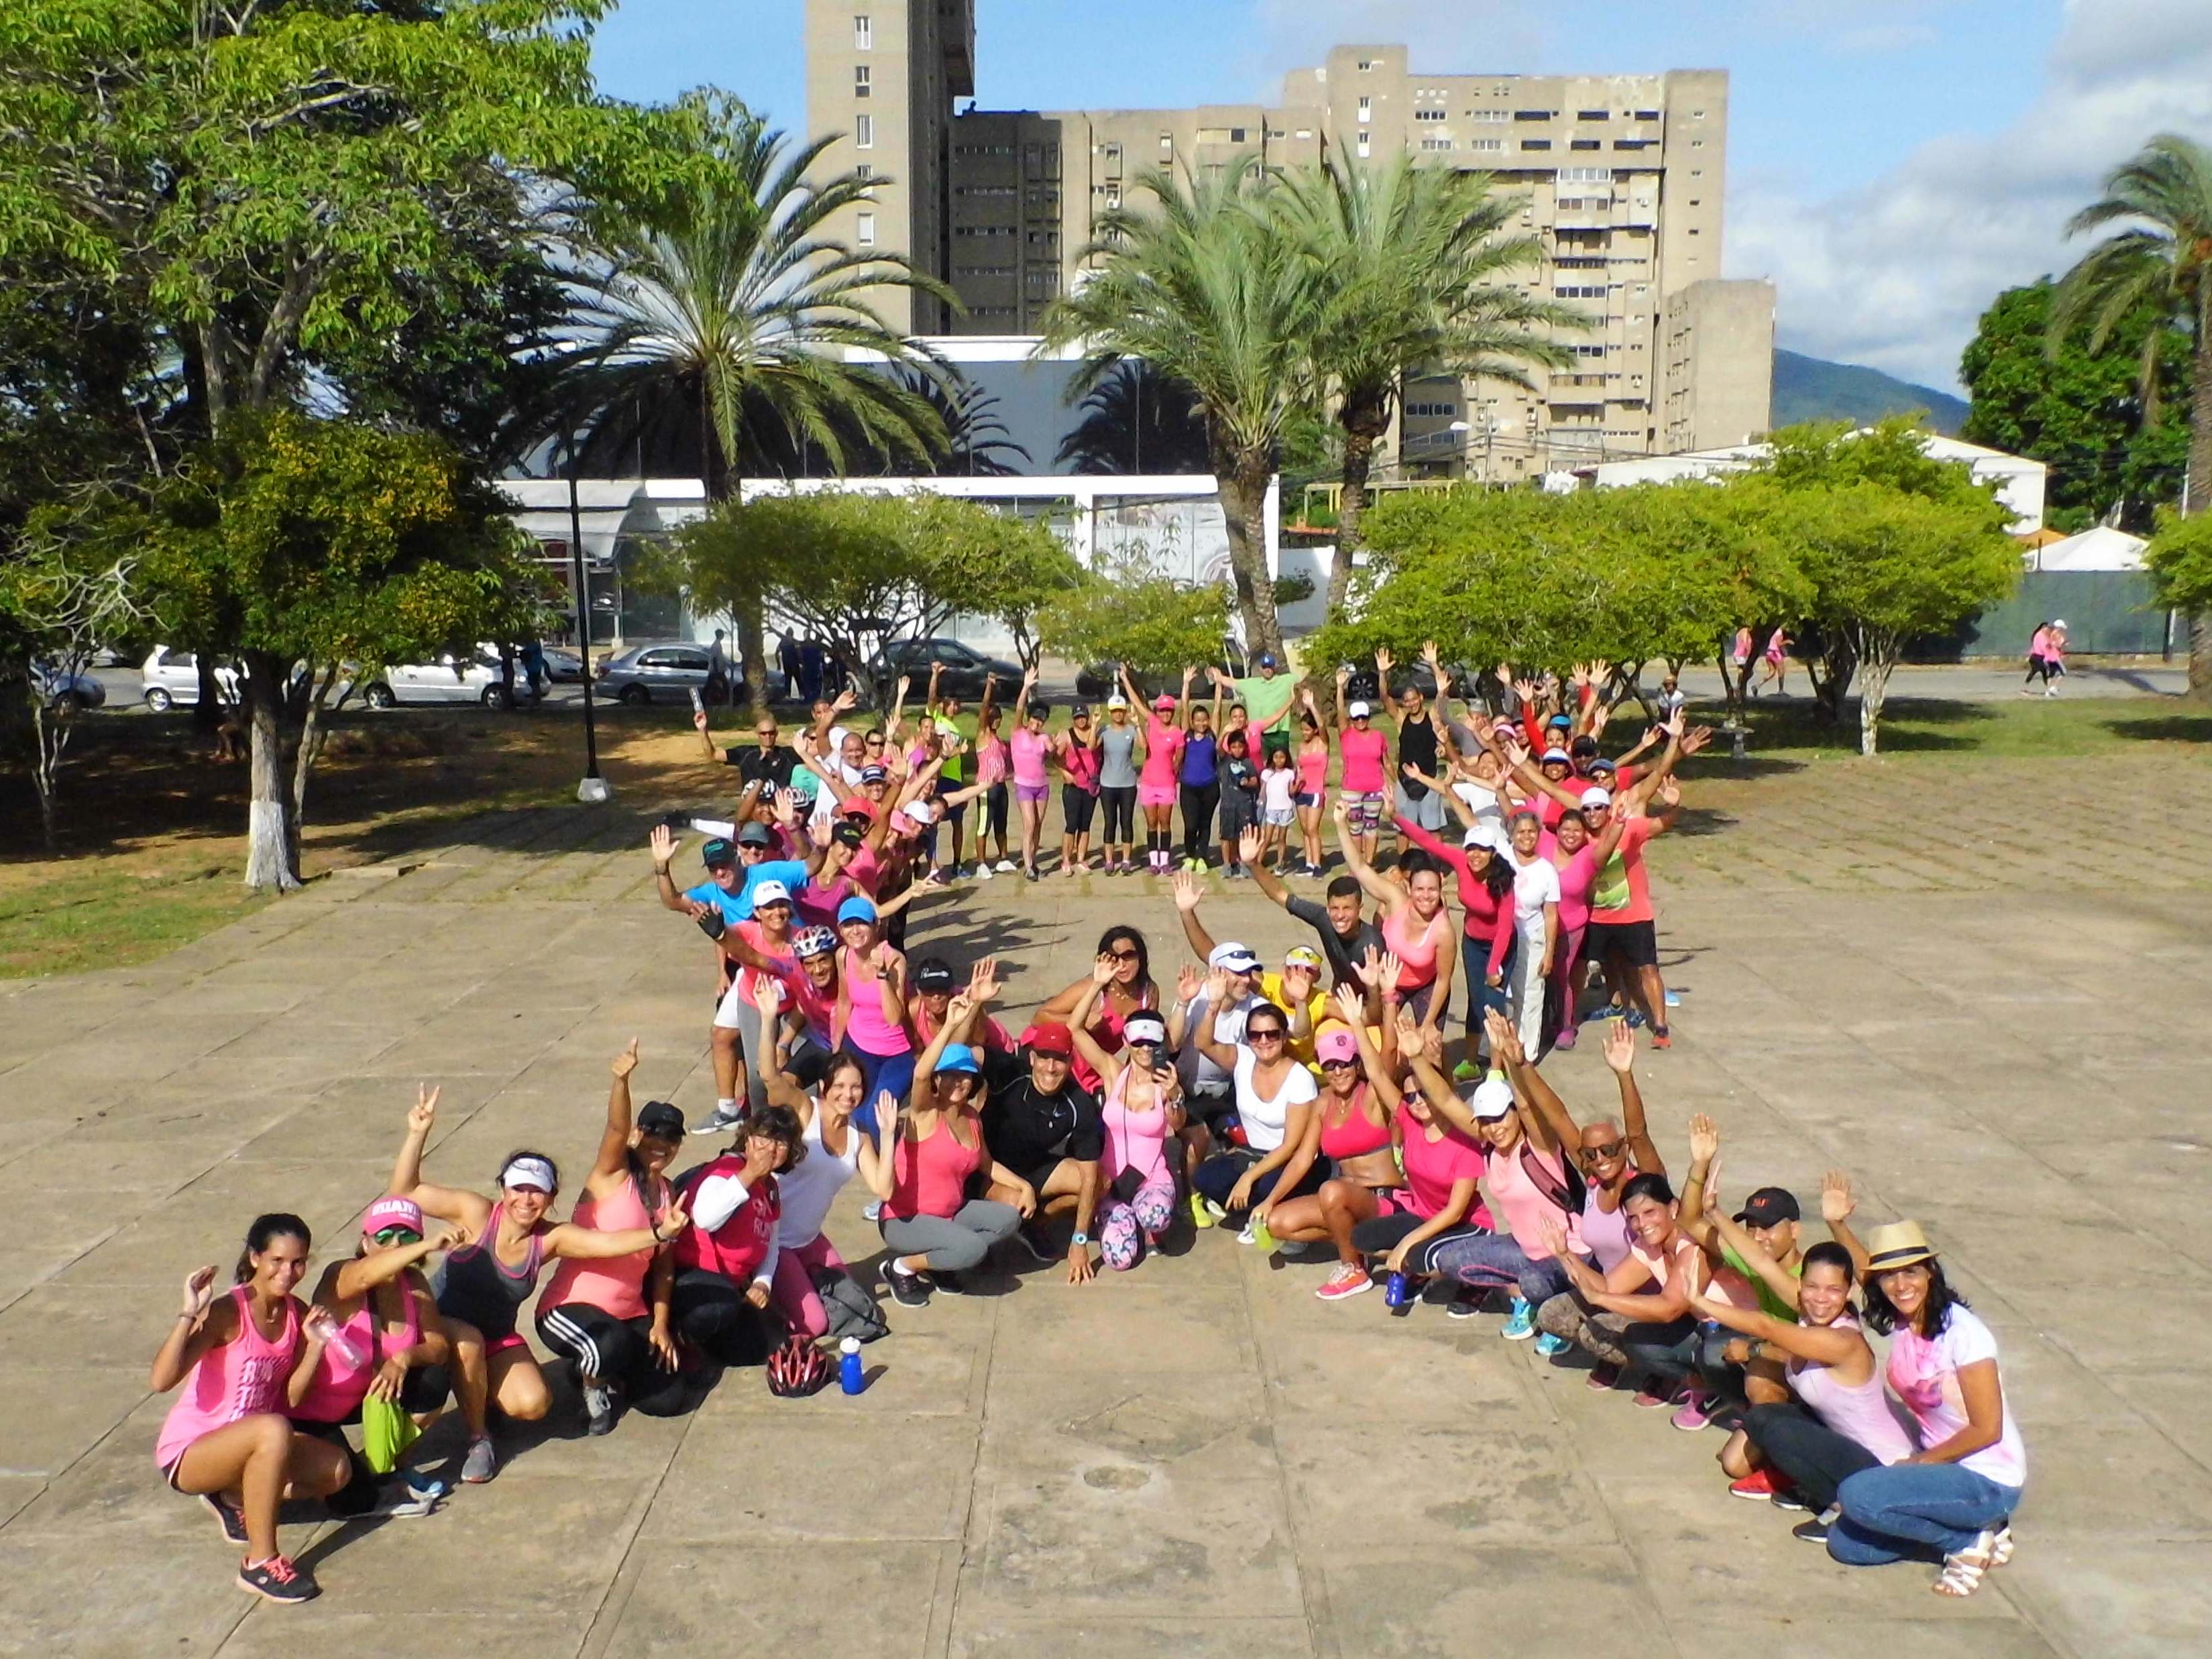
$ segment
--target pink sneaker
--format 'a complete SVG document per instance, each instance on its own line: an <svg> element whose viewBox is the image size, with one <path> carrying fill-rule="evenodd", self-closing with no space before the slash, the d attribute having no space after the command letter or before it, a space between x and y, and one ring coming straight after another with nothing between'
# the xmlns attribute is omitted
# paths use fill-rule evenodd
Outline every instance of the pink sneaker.
<svg viewBox="0 0 2212 1659"><path fill-rule="evenodd" d="M1318 1298L1329 1301L1344 1299L1370 1290L1373 1286L1373 1279L1363 1268L1340 1264L1316 1293Z"/></svg>
<svg viewBox="0 0 2212 1659"><path fill-rule="evenodd" d="M1610 1390L1616 1387L1620 1379L1620 1368L1607 1364L1601 1364L1593 1368L1586 1378L1585 1386L1593 1390Z"/></svg>
<svg viewBox="0 0 2212 1659"><path fill-rule="evenodd" d="M1634 1395L1632 1403L1638 1408L1648 1409L1658 1409L1675 1403L1680 1394L1680 1386L1670 1386L1665 1393L1657 1393L1648 1384Z"/></svg>
<svg viewBox="0 0 2212 1659"><path fill-rule="evenodd" d="M1681 1406L1670 1418L1672 1427L1686 1431L1698 1431L1709 1425L1711 1411L1716 1402L1712 1395L1693 1388L1686 1391Z"/></svg>

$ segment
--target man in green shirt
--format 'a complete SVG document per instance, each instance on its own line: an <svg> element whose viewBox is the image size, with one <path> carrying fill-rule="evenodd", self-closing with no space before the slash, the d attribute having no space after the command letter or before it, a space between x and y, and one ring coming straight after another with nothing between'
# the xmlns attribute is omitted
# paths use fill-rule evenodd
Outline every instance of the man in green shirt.
<svg viewBox="0 0 2212 1659"><path fill-rule="evenodd" d="M1297 682L1294 677L1280 672L1274 655L1263 653L1255 660L1255 675L1234 680L1217 668L1209 670L1211 679L1244 706L1252 726L1264 735L1289 732L1291 710L1297 694Z"/></svg>

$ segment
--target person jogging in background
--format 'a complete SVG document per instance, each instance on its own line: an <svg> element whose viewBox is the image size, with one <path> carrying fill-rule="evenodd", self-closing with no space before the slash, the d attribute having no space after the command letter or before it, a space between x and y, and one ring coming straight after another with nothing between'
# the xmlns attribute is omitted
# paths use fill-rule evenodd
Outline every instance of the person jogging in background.
<svg viewBox="0 0 2212 1659"><path fill-rule="evenodd" d="M2029 647L2027 677L2020 690L2022 696L2035 696L2032 687L2039 678L2043 683L2043 696L2047 698L2056 696L2056 679L2065 677L2064 654L2067 625L2062 618L2046 623L2037 629Z"/></svg>
<svg viewBox="0 0 2212 1659"><path fill-rule="evenodd" d="M1770 687L1778 695L1786 695L1786 679L1789 650L1792 641L1783 627L1778 625L1769 635L1763 654L1759 679L1753 690L1753 696Z"/></svg>

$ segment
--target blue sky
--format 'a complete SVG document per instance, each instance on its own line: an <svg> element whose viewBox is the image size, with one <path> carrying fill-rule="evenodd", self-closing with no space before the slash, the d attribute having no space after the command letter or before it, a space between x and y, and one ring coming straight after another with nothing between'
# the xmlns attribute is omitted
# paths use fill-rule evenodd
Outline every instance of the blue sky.
<svg viewBox="0 0 2212 1659"><path fill-rule="evenodd" d="M1954 388L1957 356L1982 307L2002 287L2063 265L2064 216L2094 194L2098 177L2154 131L2172 127L2212 140L2212 3L2182 0L978 0L978 96L986 107L1162 106L1273 97L1284 70L1314 62L1331 44L1394 40L1411 46L1415 67L1454 71L1611 72L1723 66L1731 72L1727 273L1777 281L1781 343ZM600 29L594 60L605 91L655 100L708 82L736 93L784 125L804 126L799 0L627 0Z"/></svg>

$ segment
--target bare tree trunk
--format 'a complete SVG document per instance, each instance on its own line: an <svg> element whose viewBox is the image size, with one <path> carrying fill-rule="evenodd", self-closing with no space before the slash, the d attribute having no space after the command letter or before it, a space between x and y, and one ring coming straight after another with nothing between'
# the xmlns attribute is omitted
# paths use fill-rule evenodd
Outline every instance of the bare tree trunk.
<svg viewBox="0 0 2212 1659"><path fill-rule="evenodd" d="M749 715L768 706L764 605L757 599L736 606L741 673L747 687Z"/></svg>
<svg viewBox="0 0 2212 1659"><path fill-rule="evenodd" d="M2187 487L2182 505L2185 514L2195 514L2212 507L2212 281L2200 278L2197 324L2191 367L2191 404ZM2189 645L2187 696L2192 702L2212 702L2212 614L2200 610L2188 617Z"/></svg>
<svg viewBox="0 0 2212 1659"><path fill-rule="evenodd" d="M1364 547L1361 530L1375 441L1374 435L1346 420L1344 424L1345 444L1341 494L1337 524L1337 549L1327 589L1326 620L1334 623L1343 619L1354 556Z"/></svg>
<svg viewBox="0 0 2212 1659"><path fill-rule="evenodd" d="M1874 757L1878 751L1879 728L1885 705L1887 685L1898 654L1898 642L1894 638L1885 635L1870 638L1859 663L1858 678L1861 690L1860 747L1863 757Z"/></svg>
<svg viewBox="0 0 2212 1659"><path fill-rule="evenodd" d="M61 757L69 736L66 726L51 720L36 680L27 681L26 690L34 742L33 776L45 848L50 855L58 851L58 809L57 794Z"/></svg>
<svg viewBox="0 0 2212 1659"><path fill-rule="evenodd" d="M1240 459L1227 468L1217 464L1218 491L1224 510L1235 592L1245 630L1245 646L1249 655L1273 654L1281 664L1284 655L1265 545L1265 499L1270 472L1266 457Z"/></svg>
<svg viewBox="0 0 2212 1659"><path fill-rule="evenodd" d="M251 890L281 892L293 890L301 885L295 867L284 738L284 679L288 665L268 653L256 653L247 657L240 690L248 714L251 776L248 843L245 883Z"/></svg>

